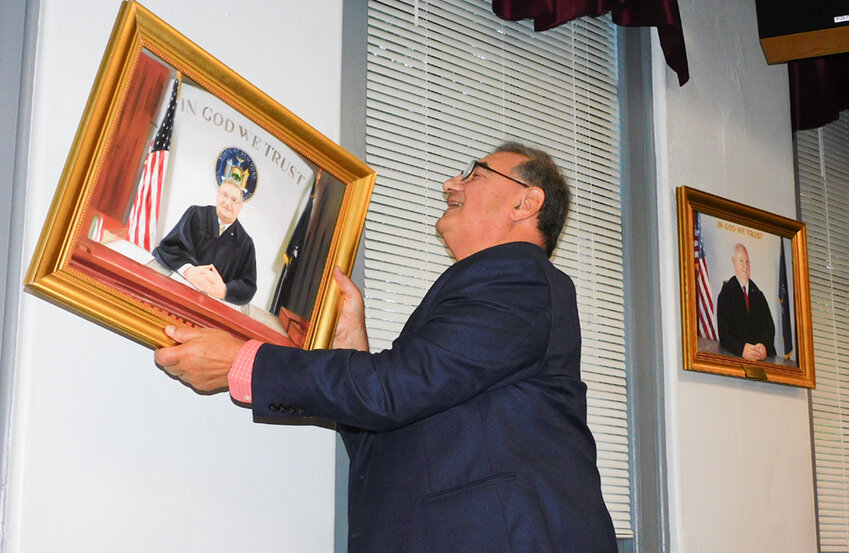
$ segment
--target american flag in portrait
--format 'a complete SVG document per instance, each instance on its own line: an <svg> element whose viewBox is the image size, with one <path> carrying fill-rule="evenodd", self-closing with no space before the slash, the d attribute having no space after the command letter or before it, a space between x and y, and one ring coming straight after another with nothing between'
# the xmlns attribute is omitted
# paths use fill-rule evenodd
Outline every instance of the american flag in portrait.
<svg viewBox="0 0 849 553"><path fill-rule="evenodd" d="M152 241L156 233L161 197L161 193L169 155L175 113L177 102L180 80L179 76L173 80L170 97L167 102L164 115L146 157L144 167L128 222L129 240L148 251L152 251Z"/></svg>
<svg viewBox="0 0 849 553"><path fill-rule="evenodd" d="M700 222L700 215L697 211L694 215L695 220L694 231L694 242L697 325L698 335L713 340L718 340L715 306L711 293L711 287L705 257L705 251Z"/></svg>

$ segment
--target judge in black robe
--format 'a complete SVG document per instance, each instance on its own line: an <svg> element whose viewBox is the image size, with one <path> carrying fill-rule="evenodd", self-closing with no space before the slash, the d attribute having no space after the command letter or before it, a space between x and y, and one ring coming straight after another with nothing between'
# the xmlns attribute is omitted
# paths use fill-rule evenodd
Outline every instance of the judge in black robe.
<svg viewBox="0 0 849 553"><path fill-rule="evenodd" d="M225 301L240 305L248 304L256 293L256 265L255 248L251 238L236 218L241 207L241 197L236 208L232 193L229 198L222 199L223 189L238 190L241 195L241 188L226 182L221 185L216 206L190 206L180 220L152 252L159 263L172 270L183 273L188 269L213 265L227 290L222 297ZM219 237L221 223L228 225Z"/></svg>
<svg viewBox="0 0 849 553"><path fill-rule="evenodd" d="M776 355L774 342L775 334L775 327L767 300L762 292L749 277L750 273L749 258L745 247L738 244L735 249L735 254L732 258L736 274L724 283L717 299L717 319L720 345L735 355L757 361Z"/></svg>

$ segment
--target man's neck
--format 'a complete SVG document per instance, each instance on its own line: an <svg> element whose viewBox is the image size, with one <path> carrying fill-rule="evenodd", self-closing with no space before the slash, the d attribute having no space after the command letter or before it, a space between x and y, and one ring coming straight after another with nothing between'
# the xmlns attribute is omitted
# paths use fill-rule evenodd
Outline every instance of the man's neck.
<svg viewBox="0 0 849 553"><path fill-rule="evenodd" d="M448 244L448 247L456 261L463 259L481 251L497 246L510 243L525 242L533 244L539 247L545 251L545 246L541 239L537 240L531 239L513 238L511 239L506 239L485 245L486 246L475 248L470 248L465 251L455 252Z"/></svg>

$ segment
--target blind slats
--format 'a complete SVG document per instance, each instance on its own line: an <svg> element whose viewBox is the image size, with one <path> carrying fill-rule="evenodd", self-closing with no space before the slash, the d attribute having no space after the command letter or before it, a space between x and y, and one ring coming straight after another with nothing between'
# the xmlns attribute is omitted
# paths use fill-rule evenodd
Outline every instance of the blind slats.
<svg viewBox="0 0 849 553"><path fill-rule="evenodd" d="M811 404L817 486L817 509L821 552L844 552L849 550L849 366L846 359L849 354L849 229L849 135L849 115L844 111L837 121L823 128L796 133L797 176L802 219L807 227L814 351L817 381L817 388L811 392Z"/></svg>

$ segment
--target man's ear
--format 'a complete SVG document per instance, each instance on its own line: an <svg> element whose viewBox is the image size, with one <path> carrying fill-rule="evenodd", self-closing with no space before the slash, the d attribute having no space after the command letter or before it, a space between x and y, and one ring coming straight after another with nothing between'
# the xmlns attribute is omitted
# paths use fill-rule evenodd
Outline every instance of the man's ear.
<svg viewBox="0 0 849 553"><path fill-rule="evenodd" d="M514 221L519 221L537 216L544 202L545 196L543 190L537 187L529 187L524 189L517 196L511 215Z"/></svg>

